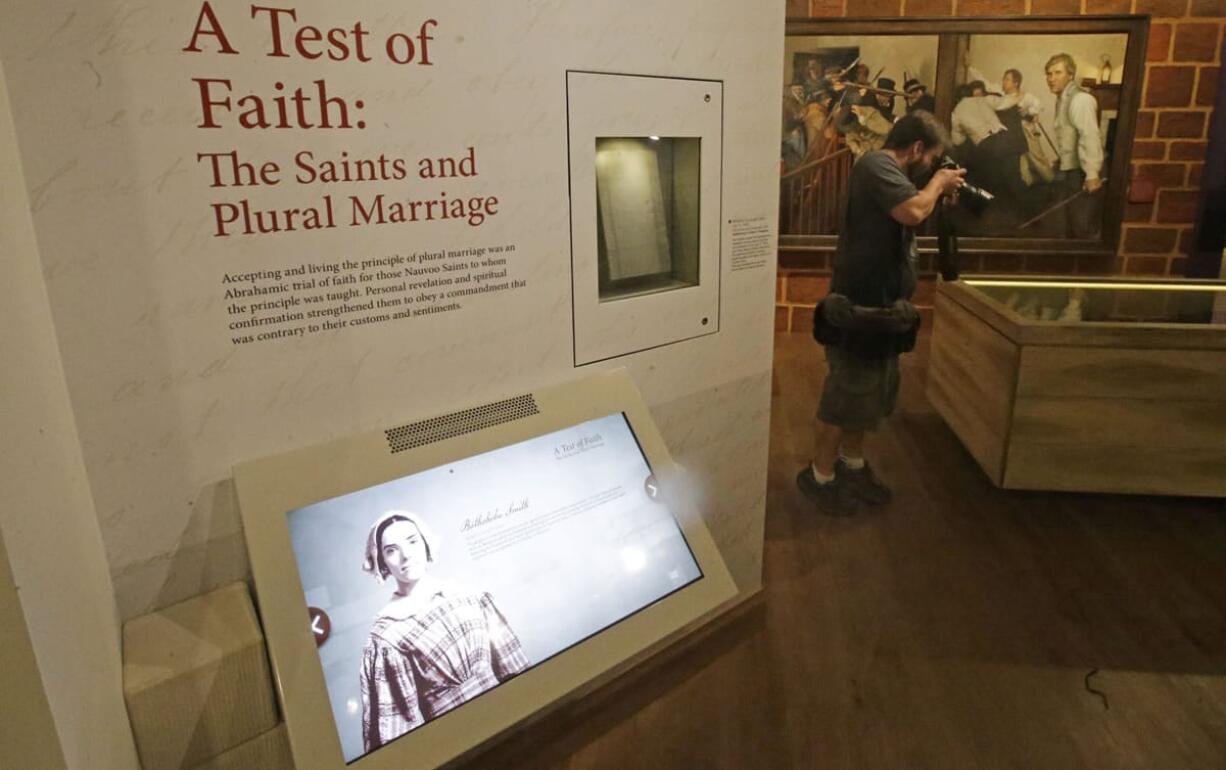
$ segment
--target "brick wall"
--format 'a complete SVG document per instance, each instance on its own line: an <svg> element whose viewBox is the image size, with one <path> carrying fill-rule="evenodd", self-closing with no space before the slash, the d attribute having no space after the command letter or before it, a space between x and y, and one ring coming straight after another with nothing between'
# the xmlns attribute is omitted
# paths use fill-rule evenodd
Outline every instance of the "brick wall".
<svg viewBox="0 0 1226 770"><path fill-rule="evenodd" d="M1111 259L1083 258L1074 261L1064 255L987 255L963 261L966 272L1025 273L1065 273L1182 276L1190 244L1210 121L1223 55L1226 0L787 0L788 18L955 16L1095 15L1136 13L1152 15L1141 105L1132 154L1134 176L1151 180L1158 191L1154 203L1127 204L1119 254ZM776 329L808 330L814 302L824 293L828 274L825 256L807 256L790 262L785 258L780 265L776 312ZM931 277L922 281L917 303L923 309L931 301Z"/></svg>

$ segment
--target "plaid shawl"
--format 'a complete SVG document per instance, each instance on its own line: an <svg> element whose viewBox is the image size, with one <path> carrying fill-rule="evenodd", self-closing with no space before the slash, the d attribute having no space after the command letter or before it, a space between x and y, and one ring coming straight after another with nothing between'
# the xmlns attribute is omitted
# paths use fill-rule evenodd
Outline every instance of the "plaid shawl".
<svg viewBox="0 0 1226 770"><path fill-rule="evenodd" d="M363 710L363 739L368 753L529 668L521 643L494 604L490 594L453 593L440 588L422 611L406 618L378 617L372 626L363 656L360 680Z"/></svg>

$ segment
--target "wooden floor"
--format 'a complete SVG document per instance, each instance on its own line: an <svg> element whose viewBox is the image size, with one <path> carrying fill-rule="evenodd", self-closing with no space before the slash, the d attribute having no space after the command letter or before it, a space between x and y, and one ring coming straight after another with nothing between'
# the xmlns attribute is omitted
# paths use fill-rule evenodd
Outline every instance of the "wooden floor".
<svg viewBox="0 0 1226 770"><path fill-rule="evenodd" d="M1226 505L1222 501L1004 492L995 489L923 398L926 340L905 362L900 412L869 447L869 456L897 493L893 504L843 520L819 515L795 492L794 476L808 454L809 424L823 367L818 349L804 334L782 334L777 338L763 604L668 666L592 706L554 717L502 744L468 767L587 770L621 768L1226 768Z"/></svg>

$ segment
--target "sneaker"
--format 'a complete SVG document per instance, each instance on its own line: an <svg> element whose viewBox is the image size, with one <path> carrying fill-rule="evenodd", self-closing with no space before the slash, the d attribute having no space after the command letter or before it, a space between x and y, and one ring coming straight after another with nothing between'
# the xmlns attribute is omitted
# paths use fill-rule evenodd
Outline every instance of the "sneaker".
<svg viewBox="0 0 1226 770"><path fill-rule="evenodd" d="M817 481L810 466L805 466L797 476L796 483L801 492L827 514L835 516L847 516L853 514L857 504L857 499L853 491L847 483L841 480L837 474L834 480L823 484Z"/></svg>
<svg viewBox="0 0 1226 770"><path fill-rule="evenodd" d="M835 468L836 480L843 479L858 500L870 505L882 505L892 501L892 491L875 474L867 460L861 469L853 470L840 458L836 463Z"/></svg>

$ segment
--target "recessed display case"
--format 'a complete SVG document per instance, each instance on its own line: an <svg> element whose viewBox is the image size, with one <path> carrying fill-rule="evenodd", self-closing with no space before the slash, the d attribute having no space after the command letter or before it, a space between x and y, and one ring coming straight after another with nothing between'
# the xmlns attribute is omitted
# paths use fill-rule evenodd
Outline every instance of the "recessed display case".
<svg viewBox="0 0 1226 770"><path fill-rule="evenodd" d="M721 270L722 82L710 80L570 71L567 75L572 277L575 366L585 365L718 332Z"/></svg>
<svg viewBox="0 0 1226 770"><path fill-rule="evenodd" d="M599 298L602 302L695 286L699 284L699 231L701 138L647 136L643 137L600 137L596 139L596 169L598 225Z"/></svg>
<svg viewBox="0 0 1226 770"><path fill-rule="evenodd" d="M1226 456L1221 443L1226 433L1226 283L1209 281L1151 281L1060 279L1028 280L984 277L939 285L926 392L932 403L995 484L1005 488L1226 497Z"/></svg>

